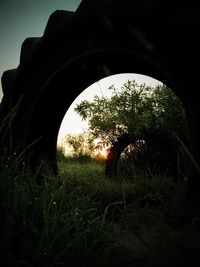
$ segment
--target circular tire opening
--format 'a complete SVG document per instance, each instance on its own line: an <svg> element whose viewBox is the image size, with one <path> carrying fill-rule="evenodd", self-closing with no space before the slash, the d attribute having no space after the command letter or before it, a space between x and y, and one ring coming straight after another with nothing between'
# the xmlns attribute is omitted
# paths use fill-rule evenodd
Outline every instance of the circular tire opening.
<svg viewBox="0 0 200 267"><path fill-rule="evenodd" d="M57 141L58 151L58 159L73 158L80 163L93 160L101 164L102 174L110 178L119 174L132 179L142 174L148 176L167 176L174 181L180 181L187 178L187 168L180 142L188 145L189 137L187 116L183 106L179 98L163 83L151 77L139 74L124 73L109 76L96 82L83 91L74 101L67 112L62 122Z"/></svg>

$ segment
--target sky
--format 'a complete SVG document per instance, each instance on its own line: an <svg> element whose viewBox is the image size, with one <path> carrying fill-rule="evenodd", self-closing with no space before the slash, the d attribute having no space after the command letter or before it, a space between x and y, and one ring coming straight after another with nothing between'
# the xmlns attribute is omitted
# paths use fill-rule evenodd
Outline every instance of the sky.
<svg viewBox="0 0 200 267"><path fill-rule="evenodd" d="M24 40L29 37L38 37L42 36L46 26L48 19L52 13L56 10L66 10L75 11L81 2L81 0L0 0L0 78L4 71L18 67L19 62L21 46ZM2 98L2 87L0 82L0 101Z"/></svg>
<svg viewBox="0 0 200 267"><path fill-rule="evenodd" d="M86 100L91 101L94 99L94 95L98 95L99 97L103 96L108 98L111 96L111 92L108 88L114 84L116 88L120 90L121 87L129 80L135 80L139 84L145 84L149 86L154 87L159 84L163 83L151 77L139 74L128 73L119 74L110 76L100 80L86 88L74 101L69 108L65 115L61 124L58 136L57 144L63 146L65 142L64 141L66 134L75 134L84 133L88 128L88 123L82 120L80 116L73 110L82 100Z"/></svg>

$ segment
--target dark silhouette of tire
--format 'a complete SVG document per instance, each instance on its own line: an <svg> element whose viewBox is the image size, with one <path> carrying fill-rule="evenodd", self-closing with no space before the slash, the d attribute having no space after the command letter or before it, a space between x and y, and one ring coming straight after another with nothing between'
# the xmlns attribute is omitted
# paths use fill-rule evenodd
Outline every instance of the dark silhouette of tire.
<svg viewBox="0 0 200 267"><path fill-rule="evenodd" d="M85 89L94 82L109 75L121 73L139 73L153 77L167 84L180 98L188 114L192 141L190 149L195 160L199 162L199 102L196 96L199 89L199 75L198 70L200 39L198 34L199 30L199 19L200 9L193 0L185 4L179 1L135 1L131 0L115 1L99 1L83 0L76 12L56 11L52 14L42 37L26 39L22 45L20 62L17 69L4 72L2 79L3 91L4 95L0 108L0 125L3 125L3 121L13 107L21 100L15 117L13 120L9 135L2 131L1 136L5 147L9 148L10 153L19 153L29 147L27 151L27 158L33 172L41 161L46 161L54 172L57 173L56 151L57 137L60 125L67 109L76 97Z"/></svg>

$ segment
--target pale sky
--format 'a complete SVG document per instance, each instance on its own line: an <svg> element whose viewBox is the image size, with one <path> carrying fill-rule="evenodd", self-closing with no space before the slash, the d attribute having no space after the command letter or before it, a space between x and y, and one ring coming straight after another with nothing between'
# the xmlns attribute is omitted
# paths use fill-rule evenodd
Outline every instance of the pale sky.
<svg viewBox="0 0 200 267"><path fill-rule="evenodd" d="M110 76L103 79L93 84L84 90L74 101L69 108L65 115L62 122L58 136L58 145L62 145L64 137L68 134L77 134L82 133L87 130L88 126L87 122L83 121L79 115L73 110L82 100L86 100L93 101L94 95L111 97L111 91L107 89L113 84L114 84L116 88L120 89L128 80L135 80L139 84L145 84L154 87L159 84L162 84L162 82L150 77L144 75L127 73L125 74L119 74Z"/></svg>

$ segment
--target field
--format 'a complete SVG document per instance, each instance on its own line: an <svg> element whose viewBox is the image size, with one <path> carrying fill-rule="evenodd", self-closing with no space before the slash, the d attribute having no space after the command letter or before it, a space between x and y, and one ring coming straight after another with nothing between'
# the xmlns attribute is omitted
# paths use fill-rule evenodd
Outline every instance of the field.
<svg viewBox="0 0 200 267"><path fill-rule="evenodd" d="M81 161L73 158L59 157L59 168L60 172L58 177L44 177L41 184L36 183L37 179L22 169L14 175L12 162L1 162L0 193L0 266L65 266L70 267L74 266L87 267L91 266L98 267L122 266L126 267L155 266L163 267L192 266L200 266L199 256L200 248L200 217L196 216L191 222L183 221L182 217L184 209L181 199L184 188L180 183L174 183L172 178L159 175L150 175L146 172L136 175L124 172L113 178L105 177L103 163L86 159Z"/></svg>

